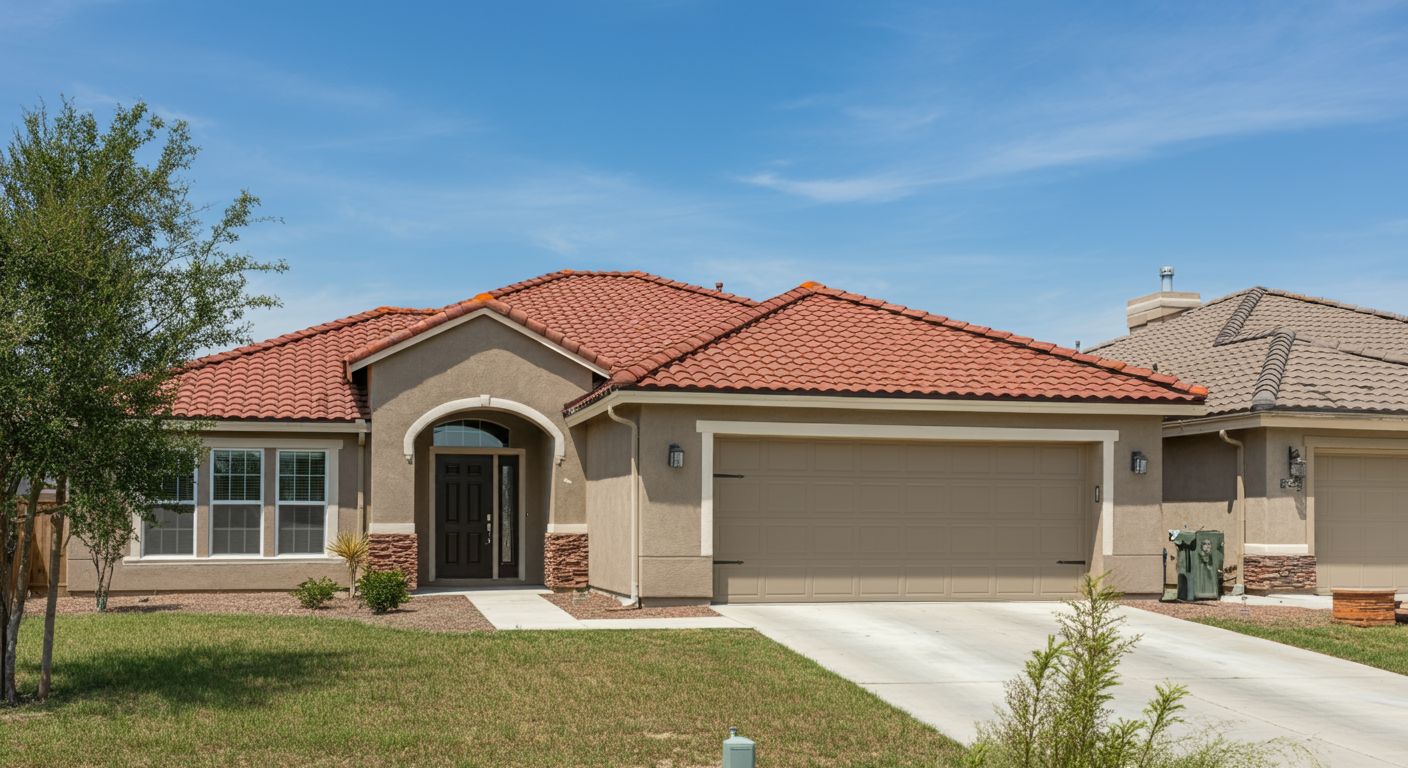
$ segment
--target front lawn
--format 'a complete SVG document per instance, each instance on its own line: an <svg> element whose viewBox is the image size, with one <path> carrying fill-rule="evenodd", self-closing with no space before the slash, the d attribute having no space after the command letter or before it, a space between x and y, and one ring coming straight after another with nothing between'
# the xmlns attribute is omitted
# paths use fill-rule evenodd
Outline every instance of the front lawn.
<svg viewBox="0 0 1408 768"><path fill-rule="evenodd" d="M0 712L0 753L6 766L103 765L256 765L685 766L714 765L730 724L758 741L761 765L892 766L948 764L961 752L958 745L853 685L750 630L437 633L397 630L340 620L168 613L59 617L55 699L47 706ZM20 657L29 689L36 674L41 625L27 622Z"/></svg>
<svg viewBox="0 0 1408 768"><path fill-rule="evenodd" d="M1357 662L1401 674L1408 674L1408 625L1364 628L1341 624L1329 623L1307 625L1286 623L1257 622L1225 618L1197 618L1197 622Z"/></svg>

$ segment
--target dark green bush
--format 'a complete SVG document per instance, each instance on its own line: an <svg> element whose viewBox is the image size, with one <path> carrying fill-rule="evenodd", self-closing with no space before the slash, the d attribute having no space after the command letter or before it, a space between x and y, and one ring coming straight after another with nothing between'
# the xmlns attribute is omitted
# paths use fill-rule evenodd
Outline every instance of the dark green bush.
<svg viewBox="0 0 1408 768"><path fill-rule="evenodd" d="M332 599L340 589L339 585L333 580L326 577L316 579L310 578L302 582L292 593L304 608L311 609L321 608Z"/></svg>
<svg viewBox="0 0 1408 768"><path fill-rule="evenodd" d="M406 575L400 569L390 571L368 571L356 582L360 600L375 613L380 614L397 608L411 599Z"/></svg>

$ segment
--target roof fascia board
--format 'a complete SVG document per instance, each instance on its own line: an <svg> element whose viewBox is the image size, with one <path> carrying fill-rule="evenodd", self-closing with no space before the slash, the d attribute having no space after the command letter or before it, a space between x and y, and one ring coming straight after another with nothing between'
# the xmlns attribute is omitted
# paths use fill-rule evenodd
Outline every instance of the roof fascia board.
<svg viewBox="0 0 1408 768"><path fill-rule="evenodd" d="M1172 437L1211 433L1229 429L1284 428L1408 432L1408 417L1364 414L1343 414L1323 413L1319 414L1271 413L1252 414L1246 413L1234 413L1193 419L1170 421L1163 424L1163 437Z"/></svg>
<svg viewBox="0 0 1408 768"><path fill-rule="evenodd" d="M1095 430L1040 428L967 427L830 423L729 421L700 420L695 423L697 432L719 435L833 438L954 441L1099 443L1118 441L1119 430Z"/></svg>
<svg viewBox="0 0 1408 768"><path fill-rule="evenodd" d="M247 421L184 420L180 423L197 425L203 432L284 432L307 433L368 433L372 430L366 421L346 422L265 421Z"/></svg>
<svg viewBox="0 0 1408 768"><path fill-rule="evenodd" d="M448 321L349 365L349 371L355 371L361 369L444 332L481 317L486 317L531 339L600 376L609 378L609 372L526 328L508 319L491 309L483 308Z"/></svg>
<svg viewBox="0 0 1408 768"><path fill-rule="evenodd" d="M904 411L1022 413L1191 416L1203 415L1207 410L1203 405L1046 402L1042 401L994 401L947 399L766 394L650 391L618 390L565 419L569 426L581 424L599 415L612 405L635 404L718 406L739 406Z"/></svg>

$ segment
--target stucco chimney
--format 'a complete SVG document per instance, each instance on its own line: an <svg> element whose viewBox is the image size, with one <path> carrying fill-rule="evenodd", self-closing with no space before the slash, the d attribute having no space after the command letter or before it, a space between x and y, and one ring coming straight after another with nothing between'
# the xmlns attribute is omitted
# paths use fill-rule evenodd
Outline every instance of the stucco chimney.
<svg viewBox="0 0 1408 768"><path fill-rule="evenodd" d="M1196 292L1182 292L1173 290L1174 269L1170 266L1160 267L1161 290L1127 301L1127 324L1131 331L1149 324L1167 320L1201 304L1200 294Z"/></svg>

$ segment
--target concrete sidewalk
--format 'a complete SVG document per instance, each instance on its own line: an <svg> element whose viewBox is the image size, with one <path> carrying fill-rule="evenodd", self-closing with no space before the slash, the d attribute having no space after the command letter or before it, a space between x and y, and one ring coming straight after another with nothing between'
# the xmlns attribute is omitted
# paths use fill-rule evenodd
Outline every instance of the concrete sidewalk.
<svg viewBox="0 0 1408 768"><path fill-rule="evenodd" d="M1408 766L1408 677L1335 658L1133 608L1123 608L1127 631L1144 637L1122 667L1122 684L1116 691L1115 710L1120 717L1138 717L1158 682L1184 683L1191 693L1185 701L1190 728L1220 727L1228 737L1252 740L1285 739L1308 746L1326 766ZM1004 683L1020 673L1027 658L1056 629L1053 604L1045 603L812 604L808 605L717 606L720 613L744 623L864 687L952 737L971 742L978 722L992 719L995 707L1003 701Z"/></svg>
<svg viewBox="0 0 1408 768"><path fill-rule="evenodd" d="M468 589L431 588L420 590L415 594L438 595L464 595L483 616L499 630L559 630L744 628L742 623L725 617L577 619L542 597L549 590L532 587L503 587Z"/></svg>

